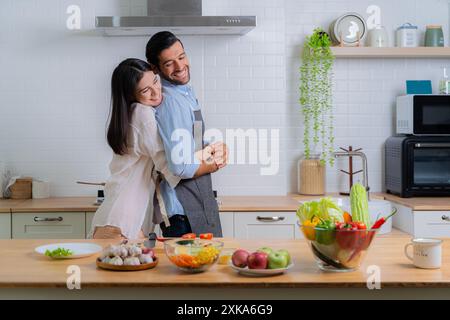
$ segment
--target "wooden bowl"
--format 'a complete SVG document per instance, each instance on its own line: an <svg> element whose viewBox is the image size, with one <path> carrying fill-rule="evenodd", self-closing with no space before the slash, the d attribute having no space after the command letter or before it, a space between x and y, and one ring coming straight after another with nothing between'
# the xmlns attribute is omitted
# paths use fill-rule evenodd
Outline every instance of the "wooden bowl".
<svg viewBox="0 0 450 320"><path fill-rule="evenodd" d="M137 266L126 266L124 265L120 266L104 263L98 258L97 257L96 263L97 267L102 269L116 271L138 271L150 269L154 268L158 264L159 260L156 256L154 262L146 264L141 264Z"/></svg>

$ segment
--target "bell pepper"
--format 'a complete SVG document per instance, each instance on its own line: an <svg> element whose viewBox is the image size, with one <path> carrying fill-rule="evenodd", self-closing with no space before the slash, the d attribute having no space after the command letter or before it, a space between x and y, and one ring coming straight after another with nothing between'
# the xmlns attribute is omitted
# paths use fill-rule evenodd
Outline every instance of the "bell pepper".
<svg viewBox="0 0 450 320"><path fill-rule="evenodd" d="M194 239L196 238L196 234L194 233L188 233L183 235L182 234L182 239Z"/></svg>
<svg viewBox="0 0 450 320"><path fill-rule="evenodd" d="M348 212L344 212L343 217L344 217L344 221L345 223L349 223L352 222L352 218L350 214Z"/></svg>
<svg viewBox="0 0 450 320"><path fill-rule="evenodd" d="M329 220L325 221L321 221L315 228L316 242L323 245L329 245L334 243L335 239L335 223Z"/></svg>
<svg viewBox="0 0 450 320"><path fill-rule="evenodd" d="M313 219L306 220L303 222L302 229L304 236L308 239L312 241L314 241L316 237L315 230L316 225L320 223L320 219L316 217L311 218Z"/></svg>
<svg viewBox="0 0 450 320"><path fill-rule="evenodd" d="M201 239L211 240L213 238L213 234L211 233L202 233L204 234L200 234L199 237Z"/></svg>

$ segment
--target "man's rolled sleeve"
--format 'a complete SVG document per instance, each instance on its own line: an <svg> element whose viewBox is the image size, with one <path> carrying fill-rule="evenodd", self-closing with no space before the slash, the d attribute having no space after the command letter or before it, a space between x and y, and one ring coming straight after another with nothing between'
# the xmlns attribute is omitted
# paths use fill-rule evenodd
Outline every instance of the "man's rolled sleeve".
<svg viewBox="0 0 450 320"><path fill-rule="evenodd" d="M193 111L187 106L183 106L175 100L168 96L164 96L163 103L156 110L156 117L158 124L158 129L163 142L169 169L174 175L184 179L189 179L193 177L201 164L195 162L195 158L194 154L195 148L195 143L192 134L194 119ZM178 129L183 129L190 133L188 136L191 141L187 141L188 145L190 143L190 153L187 158L191 160L189 162L175 163L172 158L172 151L181 141L174 141L171 139L173 132ZM189 150L183 147L183 152L189 151Z"/></svg>

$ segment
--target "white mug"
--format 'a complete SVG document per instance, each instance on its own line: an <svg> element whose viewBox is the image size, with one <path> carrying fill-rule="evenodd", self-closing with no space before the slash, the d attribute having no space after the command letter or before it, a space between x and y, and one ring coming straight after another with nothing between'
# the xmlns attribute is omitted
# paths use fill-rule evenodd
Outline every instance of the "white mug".
<svg viewBox="0 0 450 320"><path fill-rule="evenodd" d="M368 36L368 46L371 47L388 47L389 45L389 41L387 32L385 28L381 26L377 26L377 27L369 31Z"/></svg>
<svg viewBox="0 0 450 320"><path fill-rule="evenodd" d="M411 260L415 266L419 268L430 269L435 269L441 267L442 245L442 240L434 239L417 238L411 240L411 242L406 245L404 249L405 254L407 258ZM411 245L413 248L413 256L409 255L408 249Z"/></svg>

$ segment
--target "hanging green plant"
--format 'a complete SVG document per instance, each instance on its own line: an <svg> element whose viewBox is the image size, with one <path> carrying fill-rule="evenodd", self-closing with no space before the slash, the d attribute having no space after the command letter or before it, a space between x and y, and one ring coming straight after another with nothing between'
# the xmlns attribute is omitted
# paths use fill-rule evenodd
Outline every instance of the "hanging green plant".
<svg viewBox="0 0 450 320"><path fill-rule="evenodd" d="M334 150L334 131L332 107L332 74L334 57L330 48L331 41L327 33L320 28L316 28L311 36L306 37L303 50L302 59L302 64L300 68L300 103L304 119L304 139L303 137L305 159L311 159L311 147L321 149L320 160L324 165L327 161L332 167L334 163L334 157L331 155Z"/></svg>

